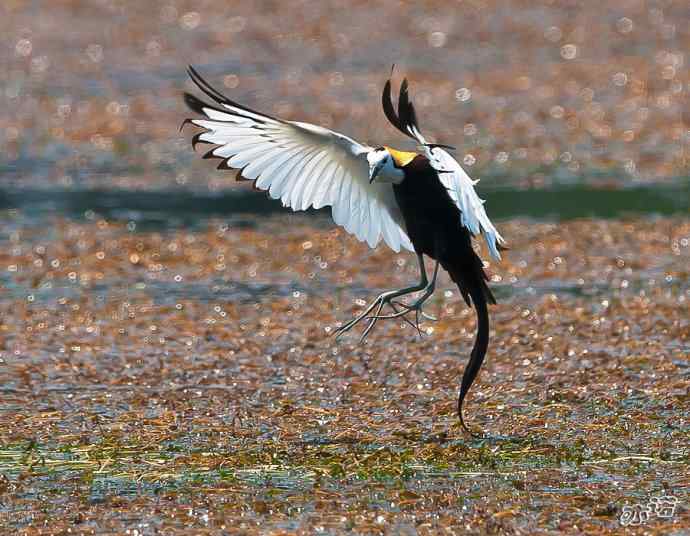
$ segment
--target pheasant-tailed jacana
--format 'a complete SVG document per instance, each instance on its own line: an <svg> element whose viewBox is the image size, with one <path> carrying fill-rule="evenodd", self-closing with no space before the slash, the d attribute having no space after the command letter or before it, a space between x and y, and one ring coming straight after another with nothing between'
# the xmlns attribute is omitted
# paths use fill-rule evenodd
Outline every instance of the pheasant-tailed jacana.
<svg viewBox="0 0 690 536"><path fill-rule="evenodd" d="M194 83L213 103L207 103L185 92L185 101L189 107L203 117L185 120L205 130L193 136L193 146L202 143L214 145L203 157L220 159L219 169L240 169L239 177L253 181L255 186L294 210L331 206L334 222L374 248L382 240L397 253L404 248L417 254L421 277L418 283L409 287L382 293L357 316L335 331L339 337L362 321L368 322L359 340L364 340L379 319L403 317L411 312L431 318L422 311L422 305L434 292L439 264L449 273L468 305L473 305L477 315L477 334L462 380L458 403L460 423L466 429L462 413L463 401L479 371L487 351L489 339L489 320L487 303L495 303L481 260L472 247L472 237L483 233L491 255L498 260L504 240L489 219L472 181L444 145L428 143L420 132L414 107L409 98L407 79L401 83L397 111L392 104L390 79L385 84L382 100L384 114L396 128L417 143L420 153L401 151L385 146L370 147L344 135L313 124L285 120L256 111L232 101L215 89L190 66L189 74ZM426 275L423 254L436 261L431 280ZM421 291L421 296L410 304L400 302L397 298ZM391 306L392 314L382 314L385 305Z"/></svg>

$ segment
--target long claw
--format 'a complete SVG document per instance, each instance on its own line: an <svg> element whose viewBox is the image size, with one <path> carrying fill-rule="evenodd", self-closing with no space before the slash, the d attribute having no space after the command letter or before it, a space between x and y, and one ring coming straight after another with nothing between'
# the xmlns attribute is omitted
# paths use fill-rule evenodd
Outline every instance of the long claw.
<svg viewBox="0 0 690 536"><path fill-rule="evenodd" d="M379 320L401 318L408 324L418 331L419 336L424 336L419 326L419 316L421 312L420 307L412 307L396 301L392 301L387 304L394 310L394 314L382 315L380 313L381 307L377 311L375 315L367 316L366 319L368 319L373 323ZM415 321L413 322L408 319L406 315L413 312L415 313ZM365 336L371 328L371 323L365 332ZM404 310L399 310L395 305L404 307Z"/></svg>
<svg viewBox="0 0 690 536"><path fill-rule="evenodd" d="M386 302L382 300L377 310L375 315L371 318L370 322L360 337L359 344L362 344L375 325L377 321L381 311L383 307Z"/></svg>
<svg viewBox="0 0 690 536"><path fill-rule="evenodd" d="M423 334L420 328L419 323L419 311L415 311L415 319L414 326L420 338L423 338Z"/></svg>
<svg viewBox="0 0 690 536"><path fill-rule="evenodd" d="M422 317L427 319L431 321L438 321L438 318L423 311L422 304L428 299L423 297L412 305L410 305L397 301L391 302L404 308L409 312L418 310Z"/></svg>
<svg viewBox="0 0 690 536"><path fill-rule="evenodd" d="M334 332L336 342L340 341L340 337L349 331L358 323L362 320L365 319L374 308L378 302L384 299L384 294L377 296L377 299L372 302L362 313L339 328Z"/></svg>
<svg viewBox="0 0 690 536"><path fill-rule="evenodd" d="M376 323L377 320L386 318L386 315L380 315L385 304L390 304L393 299L400 296L418 291L419 287L409 287L411 288L386 292L379 295L372 303L367 306L365 310L356 317L334 331L335 339L338 343L341 337L356 326L360 322L364 320L370 320L360 340L361 343L371 331ZM378 307L376 313L372 315L372 311Z"/></svg>
<svg viewBox="0 0 690 536"><path fill-rule="evenodd" d="M403 317L411 312L412 311L406 310L404 311L399 311L393 314L380 315L376 316L368 316L367 319L371 319L374 318L377 320L395 319L396 318Z"/></svg>
<svg viewBox="0 0 690 536"><path fill-rule="evenodd" d="M438 318L425 312L421 310L420 309L420 314L425 318L431 321L438 321Z"/></svg>
<svg viewBox="0 0 690 536"><path fill-rule="evenodd" d="M422 253L417 254L421 275L421 280L419 284L407 288L385 292L381 294L374 300L358 315L333 332L336 342L339 342L342 336L351 330L362 321L368 322L359 340L360 344L364 342L379 320L401 318L407 323L416 329L418 333L422 335L419 323L420 314L430 320L436 320L436 318L423 312L422 304L432 295L438 270L439 262L436 262L433 278L431 282L427 280ZM424 290L424 294L411 305L406 304L395 299ZM386 304L393 308L394 314L381 314ZM407 318L406 314L415 312L415 318L414 322Z"/></svg>
<svg viewBox="0 0 690 536"><path fill-rule="evenodd" d="M406 316L402 315L402 319L409 325L418 331L421 336L421 331L419 331L419 327L410 321ZM390 305L396 314L397 313L399 312L397 308L395 307L394 303L398 303L396 302L391 302Z"/></svg>

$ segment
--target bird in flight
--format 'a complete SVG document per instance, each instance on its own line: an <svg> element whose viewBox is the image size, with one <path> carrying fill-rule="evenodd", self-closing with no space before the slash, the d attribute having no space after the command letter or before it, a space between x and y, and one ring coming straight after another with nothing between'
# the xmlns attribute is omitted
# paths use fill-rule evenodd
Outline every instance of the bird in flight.
<svg viewBox="0 0 690 536"><path fill-rule="evenodd" d="M409 322L406 315L414 313L417 325L420 315L435 320L421 309L434 292L439 266L443 267L457 285L466 303L474 306L477 316L477 334L462 380L458 401L458 413L461 425L468 431L462 414L463 402L482 365L489 343L488 303L496 303L488 284L482 261L472 247L472 236L483 235L492 257L499 260L504 240L489 219L472 181L449 151L452 147L428 142L420 132L414 107L409 97L407 79L400 86L397 110L393 107L390 79L385 83L382 99L384 113L393 126L416 142L420 153L397 150L387 146L370 147L342 134L314 124L285 120L262 113L232 101L215 89L190 65L188 72L193 82L211 101L206 103L188 92L184 96L186 104L201 117L184 121L204 129L192 138L193 147L200 143L214 145L203 157L221 159L217 169L240 169L238 177L253 181L254 186L296 211L330 206L335 223L374 249L382 240L396 253L403 249L416 253L421 279L410 287L382 292L357 316L340 327L335 333L339 337L364 321L365 327L359 341L364 340L380 319L401 318ZM431 278L426 273L423 255L436 261ZM399 298L420 292L419 297L411 303L403 303Z"/></svg>

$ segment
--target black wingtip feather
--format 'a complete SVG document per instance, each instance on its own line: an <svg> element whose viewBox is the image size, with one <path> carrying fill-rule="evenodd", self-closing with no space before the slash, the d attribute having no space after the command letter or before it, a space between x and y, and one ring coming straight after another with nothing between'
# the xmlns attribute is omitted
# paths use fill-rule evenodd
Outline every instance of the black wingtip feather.
<svg viewBox="0 0 690 536"><path fill-rule="evenodd" d="M219 104L229 104L230 101L221 93L212 86L190 65L188 68L188 73L193 82L197 85L197 87L213 100Z"/></svg>
<svg viewBox="0 0 690 536"><path fill-rule="evenodd" d="M405 78L401 85L399 97L398 112L398 116L402 125L412 135L414 126L415 130L419 131L415 109L409 97L409 84L407 79Z"/></svg>
<svg viewBox="0 0 690 536"><path fill-rule="evenodd" d="M193 150L196 150L196 146L199 144L213 144L210 142L205 140L201 140L200 138L203 133L204 135L204 132L203 132L195 134L192 138L191 142L192 144Z"/></svg>
<svg viewBox="0 0 690 536"><path fill-rule="evenodd" d="M215 147L205 153L202 157L202 159L206 159L221 158L218 156L213 154Z"/></svg>
<svg viewBox="0 0 690 536"><path fill-rule="evenodd" d="M385 84L382 96L382 102L384 113L393 126L408 137L417 140L414 131L419 131L415 109L409 98L408 82L405 78L401 85L398 100L398 108L396 112L392 102L391 89L391 82L389 78Z"/></svg>
<svg viewBox="0 0 690 536"><path fill-rule="evenodd" d="M193 120L189 118L186 118L181 124L179 128L178 132L182 132L183 128L188 124L193 124Z"/></svg>
<svg viewBox="0 0 690 536"><path fill-rule="evenodd" d="M406 78L404 78L401 84L399 92L398 103L398 116L401 126L406 130L409 123L408 110L408 82Z"/></svg>
<svg viewBox="0 0 690 536"><path fill-rule="evenodd" d="M394 108L392 103L391 90L391 82L389 78L386 83L382 95L382 104L384 113L391 124L397 129L404 133L406 132L401 128L400 122Z"/></svg>
<svg viewBox="0 0 690 536"><path fill-rule="evenodd" d="M187 107L198 114L202 115L206 115L202 108L208 107L208 105L195 96L189 93L185 92L184 95L184 100Z"/></svg>
<svg viewBox="0 0 690 536"><path fill-rule="evenodd" d="M267 114L259 112L250 108L233 101L216 89L199 74L194 67L190 65L187 70L190 77L200 90L215 102L221 105L232 107L234 114L241 115L259 123L264 123L261 117L281 122L282 120ZM241 114L237 110L251 113L252 117ZM221 109L220 111L228 112Z"/></svg>

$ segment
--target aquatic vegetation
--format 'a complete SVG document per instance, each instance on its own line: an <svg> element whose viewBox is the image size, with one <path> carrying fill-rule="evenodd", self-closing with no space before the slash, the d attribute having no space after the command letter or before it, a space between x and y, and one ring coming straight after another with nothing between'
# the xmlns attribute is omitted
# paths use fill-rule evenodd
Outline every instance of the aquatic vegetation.
<svg viewBox="0 0 690 536"><path fill-rule="evenodd" d="M394 533L409 534L686 534L690 525L690 340L690 224L688 220L688 14L685 2L500 2L492 0L408 3L300 2L287 9L275 2L149 2L64 0L52 3L11 0L0 3L3 46L0 89L0 533L32 536L54 534ZM414 257L369 250L320 218L268 213L256 198L237 197L233 177L195 160L178 128L186 115L179 94L189 88L182 66L193 61L241 103L273 103L275 114L331 126L362 140L396 140L379 109L378 94L394 60L413 80L424 131L458 148L456 156L469 168L513 248L499 265L487 265L497 299L490 355L469 400L467 419L490 435L481 441L461 434L453 402L457 381L473 340L474 316L445 276L428 310L440 320L422 324L423 337L404 323L387 325L360 347L332 341L339 322L362 309L366 296L415 277ZM671 517L648 516L668 495L679 501Z"/></svg>
<svg viewBox="0 0 690 536"><path fill-rule="evenodd" d="M446 277L433 308L439 322L425 322L422 339L405 323L379 331L365 346L336 345L331 335L339 320L363 307L362 297L396 279L403 283L415 268L407 255L368 249L336 228L317 229L309 217L270 217L252 230L209 219L195 228L145 229L93 215L81 222L54 218L49 226L35 224L17 211L10 216L0 255L3 289L0 356L4 370L0 424L1 520L15 529L62 526L122 530L132 520L162 529L244 527L249 533L263 526L315 530L318 526L376 532L392 526L507 531L566 530L617 531L622 507L665 492L687 501L688 479L688 324L690 225L680 218L544 223L502 222L516 245L501 264L486 267L499 291L493 349L471 399L470 419L491 434L481 441L462 435L451 396L472 342L474 317ZM663 533L688 521L681 508L673 520L651 522L647 528ZM270 240L280 230L283 241Z"/></svg>

